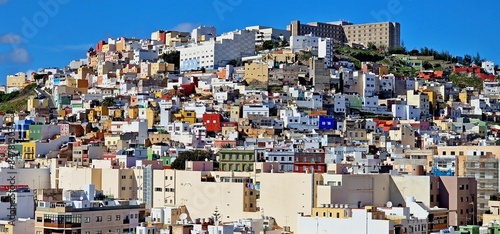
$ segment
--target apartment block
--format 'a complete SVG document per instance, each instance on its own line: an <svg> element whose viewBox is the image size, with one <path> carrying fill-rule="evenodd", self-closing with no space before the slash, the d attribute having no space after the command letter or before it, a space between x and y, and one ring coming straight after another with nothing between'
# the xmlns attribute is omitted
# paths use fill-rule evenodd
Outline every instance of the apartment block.
<svg viewBox="0 0 500 234"><path fill-rule="evenodd" d="M354 43L361 44L365 46L372 44L378 47L382 47L391 48L400 46L400 24L396 22L383 22L379 23L358 24L346 25L343 26L347 41L350 43Z"/></svg>
<svg viewBox="0 0 500 234"><path fill-rule="evenodd" d="M396 22L382 22L362 24L353 24L349 22L343 21L323 23L315 22L303 24L299 21L293 21L286 27L290 32L291 36L311 34L320 37L332 38L336 41L343 43L353 43L360 44L367 46L372 43L378 47L383 47L390 48L400 46L400 24Z"/></svg>

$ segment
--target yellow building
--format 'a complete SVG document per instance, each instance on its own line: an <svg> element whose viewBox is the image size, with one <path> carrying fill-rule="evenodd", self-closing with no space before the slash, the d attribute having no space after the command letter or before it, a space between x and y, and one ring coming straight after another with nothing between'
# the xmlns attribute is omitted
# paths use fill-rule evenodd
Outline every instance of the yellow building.
<svg viewBox="0 0 500 234"><path fill-rule="evenodd" d="M269 75L269 72L268 65L264 63L253 63L249 64L245 64L245 68L244 79L248 84L251 84L255 82L267 84Z"/></svg>
<svg viewBox="0 0 500 234"><path fill-rule="evenodd" d="M128 110L128 117L131 119L137 119L139 115L139 108L137 107L129 107Z"/></svg>
<svg viewBox="0 0 500 234"><path fill-rule="evenodd" d="M183 109L178 112L180 113L177 113L173 114L173 115L176 121L177 120L183 122L188 122L191 124L197 123L196 122L196 112L194 111L187 111Z"/></svg>
<svg viewBox="0 0 500 234"><path fill-rule="evenodd" d="M338 218L348 218L352 215L350 215L351 211L349 208L339 208L338 205L333 205L327 204L329 205L324 205L321 207L313 207L311 216L314 217L319 217Z"/></svg>
<svg viewBox="0 0 500 234"><path fill-rule="evenodd" d="M469 100L468 93L465 91L459 93L459 98L460 102L464 103L468 103L468 98Z"/></svg>
<svg viewBox="0 0 500 234"><path fill-rule="evenodd" d="M160 73L170 72L171 71L175 71L175 69L174 64L165 63L161 63L160 62L156 63L151 63L151 73L152 75Z"/></svg>
<svg viewBox="0 0 500 234"><path fill-rule="evenodd" d="M437 96L435 92L431 90L423 90L422 93L427 94L429 98L429 101L431 105L433 108L436 107L437 103Z"/></svg>
<svg viewBox="0 0 500 234"><path fill-rule="evenodd" d="M77 79L73 78L66 78L66 85L69 87L77 88Z"/></svg>
<svg viewBox="0 0 500 234"><path fill-rule="evenodd" d="M23 150L22 152L23 160L28 161L30 161L35 160L36 146L36 142L23 142L22 144ZM29 135L28 138L29 140Z"/></svg>
<svg viewBox="0 0 500 234"><path fill-rule="evenodd" d="M97 116L108 116L109 114L108 107L106 106L97 106L93 109L96 111Z"/></svg>
<svg viewBox="0 0 500 234"><path fill-rule="evenodd" d="M97 122L97 112L94 110L90 110L87 115L88 121L91 122Z"/></svg>
<svg viewBox="0 0 500 234"><path fill-rule="evenodd" d="M93 75L94 73L92 68L90 67L79 67L77 73L78 71L78 78L79 80L86 79L88 75Z"/></svg>
<svg viewBox="0 0 500 234"><path fill-rule="evenodd" d="M48 100L46 99L40 99L36 97L29 97L27 103L27 110L28 112L35 108L48 108Z"/></svg>
<svg viewBox="0 0 500 234"><path fill-rule="evenodd" d="M380 65L379 70L379 74L380 76L384 75L388 75L389 73L389 67L386 65Z"/></svg>
<svg viewBox="0 0 500 234"><path fill-rule="evenodd" d="M148 123L148 127L149 129L153 128L155 122L158 121L159 121L159 117L158 113L150 108L147 108L146 111L146 119Z"/></svg>
<svg viewBox="0 0 500 234"><path fill-rule="evenodd" d="M11 92L9 90L16 89L22 89L23 86L26 82L26 74L21 72L22 73L18 73L15 75L11 75L7 76L7 81L6 79L7 87L7 92Z"/></svg>

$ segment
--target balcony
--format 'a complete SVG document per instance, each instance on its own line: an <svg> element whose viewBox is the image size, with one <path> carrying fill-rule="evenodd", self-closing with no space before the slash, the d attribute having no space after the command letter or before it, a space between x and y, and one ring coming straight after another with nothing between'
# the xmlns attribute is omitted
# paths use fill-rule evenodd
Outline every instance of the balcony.
<svg viewBox="0 0 500 234"><path fill-rule="evenodd" d="M49 223L45 222L44 225L44 227L51 228L80 228L81 226L81 224L79 223L71 223L63 224L53 223Z"/></svg>

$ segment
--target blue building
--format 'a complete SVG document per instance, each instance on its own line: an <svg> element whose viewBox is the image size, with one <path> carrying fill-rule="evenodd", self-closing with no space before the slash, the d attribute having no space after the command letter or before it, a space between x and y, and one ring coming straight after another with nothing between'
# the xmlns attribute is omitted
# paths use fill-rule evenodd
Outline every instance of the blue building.
<svg viewBox="0 0 500 234"><path fill-rule="evenodd" d="M318 125L318 129L321 130L332 130L336 129L336 124L335 120L333 116L319 116Z"/></svg>
<svg viewBox="0 0 500 234"><path fill-rule="evenodd" d="M30 125L35 122L34 121L29 119L25 119L23 120L19 120L14 123L14 128L16 133L18 133L19 139L23 139L27 138L26 132L29 131Z"/></svg>

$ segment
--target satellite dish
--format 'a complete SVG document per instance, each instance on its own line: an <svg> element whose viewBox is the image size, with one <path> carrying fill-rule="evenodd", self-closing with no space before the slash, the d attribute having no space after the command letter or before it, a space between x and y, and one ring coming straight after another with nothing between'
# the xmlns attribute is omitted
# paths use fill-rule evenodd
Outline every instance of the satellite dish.
<svg viewBox="0 0 500 234"><path fill-rule="evenodd" d="M188 216L186 213L182 213L181 215L180 213L179 219L184 220L186 220Z"/></svg>
<svg viewBox="0 0 500 234"><path fill-rule="evenodd" d="M386 207L391 208L393 205L391 201L389 201L386 203Z"/></svg>

